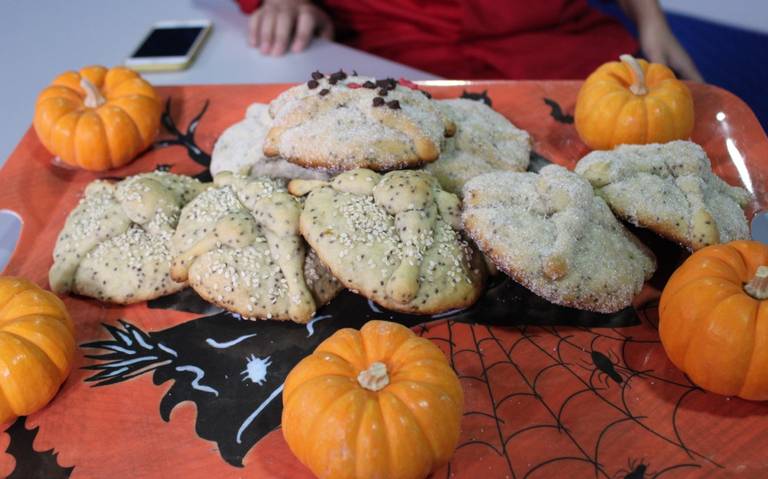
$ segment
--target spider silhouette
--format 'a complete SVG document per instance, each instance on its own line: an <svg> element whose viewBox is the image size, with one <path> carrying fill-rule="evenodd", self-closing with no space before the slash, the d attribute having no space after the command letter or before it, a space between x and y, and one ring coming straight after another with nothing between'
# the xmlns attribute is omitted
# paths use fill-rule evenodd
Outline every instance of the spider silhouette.
<svg viewBox="0 0 768 479"><path fill-rule="evenodd" d="M691 463L679 464L668 467L658 471L649 470L650 464L646 462L644 458L629 458L627 464L627 468L618 470L612 477L612 479L635 479L658 478L665 474L675 470L686 468L700 468L702 465Z"/></svg>
<svg viewBox="0 0 768 479"><path fill-rule="evenodd" d="M589 383L595 390L603 390L609 388L611 381L619 386L631 387L629 383L632 378L636 376L641 376L649 371L637 371L627 366L622 361L612 349L608 349L607 354L597 349L596 350L595 343L601 336L595 336L591 339L589 354L589 361L583 361L578 366L590 372ZM597 387L600 383L604 387Z"/></svg>
<svg viewBox="0 0 768 479"><path fill-rule="evenodd" d="M645 458L629 458L627 462L627 468L618 470L612 477L612 479L643 479L647 477L652 477L654 474L648 471L649 464L645 462Z"/></svg>

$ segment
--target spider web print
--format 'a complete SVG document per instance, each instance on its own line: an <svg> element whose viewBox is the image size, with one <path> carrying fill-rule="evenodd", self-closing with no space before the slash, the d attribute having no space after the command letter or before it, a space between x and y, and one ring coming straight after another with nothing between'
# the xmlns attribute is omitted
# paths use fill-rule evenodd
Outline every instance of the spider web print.
<svg viewBox="0 0 768 479"><path fill-rule="evenodd" d="M561 476L607 478L673 477L722 473L724 466L707 453L688 443L689 434L682 427L678 416L685 403L694 396L720 398L706 393L693 384L666 360L657 333L657 302L653 301L638 309L643 325L630 328L535 327L531 326L500 327L447 321L416 327L417 332L441 346L457 372L465 390L465 410L461 437L453 462L436 473L434 478L473 477L486 472L489 477L529 478Z"/></svg>

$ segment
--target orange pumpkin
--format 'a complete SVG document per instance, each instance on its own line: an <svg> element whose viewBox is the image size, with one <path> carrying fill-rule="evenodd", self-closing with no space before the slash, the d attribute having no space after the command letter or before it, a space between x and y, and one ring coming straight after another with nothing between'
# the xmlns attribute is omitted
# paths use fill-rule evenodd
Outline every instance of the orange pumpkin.
<svg viewBox="0 0 768 479"><path fill-rule="evenodd" d="M621 55L621 62L610 62L602 65L586 79L578 94L575 110L575 126L581 139L592 149L611 149L618 145L659 143L689 138L694 124L694 109L692 96L687 86L675 77L674 73L666 66L635 59L629 55Z"/></svg>
<svg viewBox="0 0 768 479"><path fill-rule="evenodd" d="M284 385L282 427L284 436L293 453L320 478L381 478L398 479L423 478L436 468L448 462L458 441L463 405L463 393L458 379L440 349L428 340L419 337L403 325L382 321L369 321L360 330L342 329L319 345L313 354L303 359L289 374Z"/></svg>
<svg viewBox="0 0 768 479"><path fill-rule="evenodd" d="M82 68L79 72L69 71L59 76L38 95L33 124L39 139L52 154L57 155L64 163L92 171L101 171L125 165L153 143L158 133L162 105L153 87L132 70L124 67L107 68L100 66Z"/></svg>
<svg viewBox="0 0 768 479"><path fill-rule="evenodd" d="M24 279L11 277L0 277L0 424L19 416L29 415L44 407L54 396L69 373L75 350L74 327L63 302L55 295Z"/></svg>
<svg viewBox="0 0 768 479"><path fill-rule="evenodd" d="M692 254L672 275L662 293L659 310L659 331L663 345L671 361L689 376L692 381L704 389L724 395L733 395L752 400L768 400L768 245L758 242L744 240L706 247Z"/></svg>

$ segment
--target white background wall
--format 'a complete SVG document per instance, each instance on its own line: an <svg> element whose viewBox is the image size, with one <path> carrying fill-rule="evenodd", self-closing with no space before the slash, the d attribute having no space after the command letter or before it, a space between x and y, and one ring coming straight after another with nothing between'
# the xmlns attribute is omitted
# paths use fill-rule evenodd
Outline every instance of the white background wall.
<svg viewBox="0 0 768 479"><path fill-rule="evenodd" d="M768 33L768 0L660 0L661 4L666 11L684 14L734 26Z"/></svg>

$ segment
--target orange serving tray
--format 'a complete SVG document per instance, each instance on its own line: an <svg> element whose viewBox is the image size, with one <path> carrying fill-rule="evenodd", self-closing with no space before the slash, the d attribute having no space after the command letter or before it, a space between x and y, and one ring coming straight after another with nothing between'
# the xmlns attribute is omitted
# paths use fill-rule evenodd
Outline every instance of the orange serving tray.
<svg viewBox="0 0 768 479"><path fill-rule="evenodd" d="M406 323L444 349L461 378L467 400L460 444L451 463L436 472L434 478L517 477L764 477L768 475L768 405L715 395L699 390L669 363L659 342L656 326L659 289L686 253L663 241L645 234L660 261L660 269L635 302L635 308L607 318L550 306L530 297L509 281L493 284L479 307L438 318L414 318L391 314L347 292L319 312L319 320L310 327L269 321L248 322L206 307L187 293L168 299L122 307L76 297L64 297L77 325L78 352L73 372L48 408L0 428L0 477L272 477L299 478L312 476L289 452L278 427L282 379L293 364L341 325L359 325L369 317L392 318ZM205 175L207 155L222 130L242 118L248 104L272 100L286 85L206 85L157 88L171 103L162 142L129 166L100 175L58 167L30 129L0 172L0 208L17 212L24 223L19 243L4 273L28 277L45 287L56 235L88 182L100 177L120 177L161 167L177 173ZM425 87L438 99L485 91L496 109L533 136L537 161L547 160L571 167L586 151L571 123L579 81L517 82L425 82ZM718 175L755 193L748 217L768 204L765 179L768 174L768 140L749 108L732 94L712 86L691 84L697 116L693 139L707 150ZM328 311L346 312L329 318Z"/></svg>

